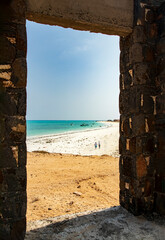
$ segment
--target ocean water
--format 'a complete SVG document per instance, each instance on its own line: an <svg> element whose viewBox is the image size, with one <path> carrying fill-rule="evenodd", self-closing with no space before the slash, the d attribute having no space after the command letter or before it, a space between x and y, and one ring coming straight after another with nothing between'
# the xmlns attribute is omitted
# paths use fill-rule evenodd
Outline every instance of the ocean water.
<svg viewBox="0 0 165 240"><path fill-rule="evenodd" d="M55 134L66 133L64 132L82 131L97 128L104 126L104 123L102 123L92 120L88 121L82 120L83 121L79 120L75 121L71 120L68 121L64 120L58 121L60 120L27 120L27 135L28 137Z"/></svg>

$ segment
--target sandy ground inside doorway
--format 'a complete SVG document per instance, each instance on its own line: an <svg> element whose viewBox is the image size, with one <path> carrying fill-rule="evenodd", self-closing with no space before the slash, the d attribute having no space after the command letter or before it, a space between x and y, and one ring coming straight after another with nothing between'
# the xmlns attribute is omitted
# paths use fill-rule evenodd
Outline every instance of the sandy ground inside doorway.
<svg viewBox="0 0 165 240"><path fill-rule="evenodd" d="M119 205L119 159L117 158L106 155L100 156L83 156L67 154L48 153L40 152L32 152L28 154L27 177L27 190L28 198L27 217L27 221L43 219L68 214L92 210L98 210L104 208L108 208L112 206Z"/></svg>

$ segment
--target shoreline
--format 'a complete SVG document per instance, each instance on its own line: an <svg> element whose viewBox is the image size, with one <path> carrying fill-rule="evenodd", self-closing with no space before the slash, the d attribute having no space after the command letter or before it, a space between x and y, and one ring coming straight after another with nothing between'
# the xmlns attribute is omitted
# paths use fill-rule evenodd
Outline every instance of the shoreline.
<svg viewBox="0 0 165 240"><path fill-rule="evenodd" d="M61 136L71 134L85 132L98 130L106 128L111 127L110 123L109 125L108 122L107 123L106 121L104 126L100 126L95 128L91 128L84 130L86 129L72 131L68 131L61 133L55 133L43 135L27 136L27 140L36 139L48 138ZM103 121L99 121L100 123L104 123Z"/></svg>
<svg viewBox="0 0 165 240"><path fill-rule="evenodd" d="M42 151L52 153L57 153L77 155L85 156L96 155L107 155L117 157L119 156L118 151L119 128L119 123L115 122L104 122L104 126L92 129L88 129L84 130L68 132L57 134L52 134L39 136L29 137L27 139L27 152ZM94 149L94 145L96 141L101 143L101 148Z"/></svg>

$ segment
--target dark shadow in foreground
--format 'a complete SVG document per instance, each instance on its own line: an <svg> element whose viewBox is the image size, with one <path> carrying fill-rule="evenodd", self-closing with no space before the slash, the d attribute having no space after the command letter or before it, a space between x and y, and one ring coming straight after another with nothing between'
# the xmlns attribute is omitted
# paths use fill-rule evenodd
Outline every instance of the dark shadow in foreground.
<svg viewBox="0 0 165 240"><path fill-rule="evenodd" d="M68 215L31 222L28 223L27 226L26 240L52 240L50 239L57 240L143 240L165 240L165 217L161 217L156 214L151 215L149 220L141 216L135 217L120 206L119 206L106 209L97 212L76 214Z"/></svg>

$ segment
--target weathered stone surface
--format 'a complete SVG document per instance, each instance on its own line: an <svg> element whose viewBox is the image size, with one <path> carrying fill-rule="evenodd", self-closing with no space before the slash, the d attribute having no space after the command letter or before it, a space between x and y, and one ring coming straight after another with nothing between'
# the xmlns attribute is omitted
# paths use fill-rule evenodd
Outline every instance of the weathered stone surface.
<svg viewBox="0 0 165 240"><path fill-rule="evenodd" d="M11 193L3 193L3 191L0 195L0 199L2 204L1 203L0 210L1 217L0 221L0 223L2 219L9 219L10 221L13 219L15 219L16 222L19 219L23 218L26 212L26 196L25 192L16 192L15 194ZM3 205L6 205L6 208L3 207Z"/></svg>
<svg viewBox="0 0 165 240"><path fill-rule="evenodd" d="M135 239L137 240L146 239L159 240L157 239L163 240L165 232L164 227L165 221L163 217L158 217L158 215L153 215L152 219L156 218L153 222L149 221L143 217L137 218L132 215L125 210L121 207L113 207L115 208L106 209L99 212L87 213L76 214L58 217L40 221L30 222L27 225L27 229L26 240L45 239L63 240L70 239L74 240L79 239L81 240L86 239L90 240L95 239L101 240L103 239L108 240L112 240L116 239L129 240Z"/></svg>
<svg viewBox="0 0 165 240"><path fill-rule="evenodd" d="M17 50L17 58L22 58L22 57L26 58L27 50L27 38L26 29L23 24L17 24L17 34L16 38L17 38L16 44Z"/></svg>
<svg viewBox="0 0 165 240"><path fill-rule="evenodd" d="M157 96L156 101L156 111L159 115L160 113L163 114L165 113L165 94L164 94Z"/></svg>
<svg viewBox="0 0 165 240"><path fill-rule="evenodd" d="M120 174L122 174L122 175L135 178L136 174L135 169L135 162L133 156L124 156L120 157ZM124 187L125 189L125 186Z"/></svg>
<svg viewBox="0 0 165 240"><path fill-rule="evenodd" d="M132 121L132 131L134 136L137 136L145 133L146 132L145 127L145 116L142 114L138 115L133 116Z"/></svg>
<svg viewBox="0 0 165 240"><path fill-rule="evenodd" d="M164 50L164 26L165 4L161 6L162 1L145 1L141 0L139 5L135 1L135 25L132 34L125 38L121 38L120 43L121 54L120 55L120 90L121 90L119 102L121 116L120 133L120 151L121 155L120 166L120 201L121 205L136 214L141 214L141 208L143 212L149 212L154 210L158 211L159 207L157 207L158 202L156 199L158 195L154 191L160 192L160 188L154 189L156 179L154 172L157 171L162 180L163 173L165 169L164 158L164 129L165 125L164 114L164 93L165 85L164 81L165 77L165 65L164 61L165 57ZM161 207L159 211L164 212ZM130 174L128 171L130 165ZM129 77L127 73L131 73ZM164 201L162 196L161 201Z"/></svg>
<svg viewBox="0 0 165 240"><path fill-rule="evenodd" d="M141 156L138 156L136 162L137 176L138 178L145 177L147 173L147 165L145 159L143 155L139 155Z"/></svg>
<svg viewBox="0 0 165 240"><path fill-rule="evenodd" d="M0 164L0 168L16 167L16 161L14 157L13 152L10 146L7 146L9 145L5 142L6 143L1 143L0 146L0 160L1 158Z"/></svg>
<svg viewBox="0 0 165 240"><path fill-rule="evenodd" d="M12 142L19 143L24 142L26 138L26 122L25 118L21 116L22 117L8 117L6 120L6 129L8 132L9 136L8 140Z"/></svg>
<svg viewBox="0 0 165 240"><path fill-rule="evenodd" d="M143 62L139 63L138 63L134 65L134 73L133 84L138 85L154 84L155 82L155 77L154 79L155 71L155 65L153 64L149 65Z"/></svg>
<svg viewBox="0 0 165 240"><path fill-rule="evenodd" d="M1 52L0 57L0 64L5 64L12 63L13 59L14 60L16 53L15 45L14 47L13 44L6 38L2 36L0 36L0 54Z"/></svg>
<svg viewBox="0 0 165 240"><path fill-rule="evenodd" d="M118 0L114 1L114 0L105 1L101 0L83 1L79 0L75 2L74 0L60 0L50 1L52 0L45 1L27 0L27 18L30 20L42 23L55 25L59 25L65 27L69 27L80 30L86 30L95 32L99 32L109 34L113 34L117 35L124 36L128 35L132 30L133 24L133 1L127 0L122 1Z"/></svg>
<svg viewBox="0 0 165 240"><path fill-rule="evenodd" d="M1 19L0 17L0 22L10 23L12 22L16 23L20 23L25 24L25 20L26 4L26 0L13 0L15 1L10 0L4 1L4 0L0 2L0 13Z"/></svg>
<svg viewBox="0 0 165 240"><path fill-rule="evenodd" d="M3 169L2 168L1 173L3 177L3 182L1 184L1 192L18 192L18 191L22 192L26 190L26 169L24 168L18 168L18 165L17 168L13 168Z"/></svg>
<svg viewBox="0 0 165 240"><path fill-rule="evenodd" d="M146 43L147 38L145 33L144 30L144 26L137 26L133 31L133 35L132 38L133 36L133 41L136 43Z"/></svg>
<svg viewBox="0 0 165 240"><path fill-rule="evenodd" d="M135 43L131 46L129 54L129 59L131 64L136 63L143 62L144 58L143 51L143 45L138 43Z"/></svg>
<svg viewBox="0 0 165 240"><path fill-rule="evenodd" d="M19 87L21 88L26 87L27 73L26 59L24 58L19 58L15 59L15 60L12 65L13 70L12 81L13 82L15 87Z"/></svg>
<svg viewBox="0 0 165 240"><path fill-rule="evenodd" d="M26 146L25 142L26 134L26 124L25 120L26 108L26 92L25 88L26 84L26 39L25 16L25 10L26 8L24 0L15 0L13 1L1 1L0 4L0 239L5 240L24 239L26 224L25 218L26 212Z"/></svg>
<svg viewBox="0 0 165 240"><path fill-rule="evenodd" d="M26 231L26 218L24 218L20 219L20 220L13 223L11 233L11 239L17 239L21 240L24 239Z"/></svg>
<svg viewBox="0 0 165 240"><path fill-rule="evenodd" d="M157 193L155 194L156 198L156 211L161 214L165 215L165 210L164 206L165 198L165 194L159 193Z"/></svg>

